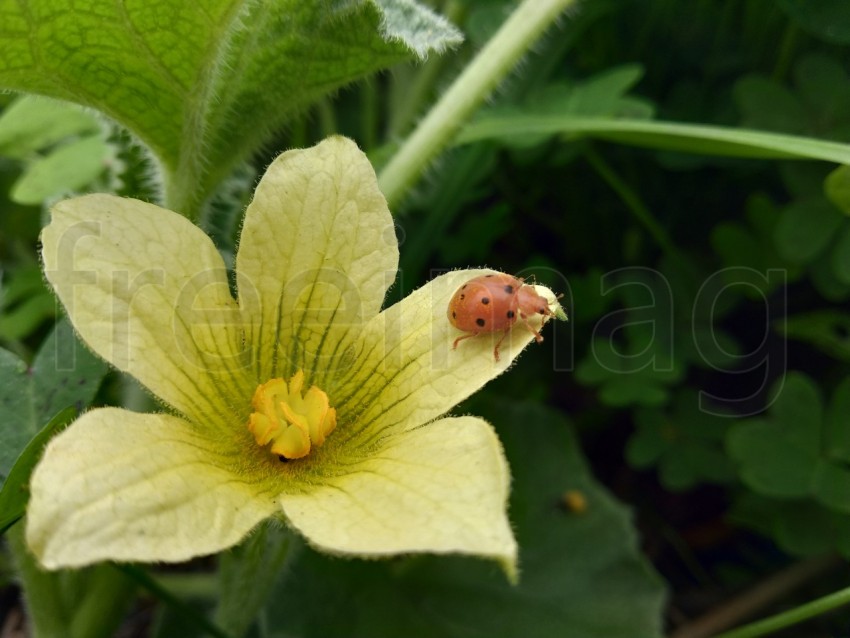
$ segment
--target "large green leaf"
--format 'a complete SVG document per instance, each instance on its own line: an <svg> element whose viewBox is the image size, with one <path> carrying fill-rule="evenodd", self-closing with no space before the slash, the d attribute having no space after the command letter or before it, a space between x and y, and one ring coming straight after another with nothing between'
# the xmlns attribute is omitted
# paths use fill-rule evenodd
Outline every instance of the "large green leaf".
<svg viewBox="0 0 850 638"><path fill-rule="evenodd" d="M65 321L59 323L50 337L46 340L30 368L22 361L10 352L0 349L0 486L4 482L13 464L30 440L56 412L70 405L81 411L91 401L106 371L106 364L82 347Z"/></svg>
<svg viewBox="0 0 850 638"><path fill-rule="evenodd" d="M355 79L405 59L440 50L459 41L459 33L446 22L411 0L361 0L357 2L301 2L297 0L212 0L202 3L180 0L163 3L98 0L37 0L0 3L0 87L66 99L96 108L129 128L153 151L164 170L166 196L171 207L190 215L230 169L265 140L268 134L318 98Z"/></svg>
<svg viewBox="0 0 850 638"><path fill-rule="evenodd" d="M585 137L597 138L635 146L700 154L750 158L779 159L815 159L845 164L850 163L850 145L813 138L709 125L694 125L660 121L607 118L586 118L563 115L554 116L519 113L499 116L485 115L470 124L459 134L456 143L462 144L485 139L508 139L539 134L562 135L573 139Z"/></svg>
<svg viewBox="0 0 850 638"><path fill-rule="evenodd" d="M56 433L66 426L76 416L77 412L72 406L61 411L48 422L42 429L30 442L18 458L11 470L7 479L0 488L0 535L24 515L29 496L27 487L32 470L40 459L45 445Z"/></svg>
<svg viewBox="0 0 850 638"><path fill-rule="evenodd" d="M486 636L493 638L523 636L569 638L647 638L661 635L662 587L639 552L628 512L594 481L583 460L569 426L560 415L537 405L492 405L500 416L498 429L514 475L510 513L521 548L519 586L511 587L497 567L482 561L452 557L419 557L388 562L339 561L305 550L267 610L271 626L286 627L286 636L348 636L352 638ZM572 510L559 504L568 490L582 497L574 497Z"/></svg>

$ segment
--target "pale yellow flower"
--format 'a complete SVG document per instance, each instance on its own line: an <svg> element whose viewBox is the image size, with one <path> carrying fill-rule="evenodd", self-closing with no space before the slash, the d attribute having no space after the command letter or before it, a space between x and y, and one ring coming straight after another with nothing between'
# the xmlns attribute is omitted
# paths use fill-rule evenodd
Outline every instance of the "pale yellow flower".
<svg viewBox="0 0 850 638"><path fill-rule="evenodd" d="M453 271L435 279L381 313L385 293L397 273L398 251L393 222L368 161L352 142L336 136L310 149L285 152L268 168L245 215L233 282L210 238L180 215L143 202L106 195L80 197L58 203L42 236L44 270L84 343L114 366L134 376L165 404L167 413L141 414L117 408L93 409L51 441L32 478L26 533L29 546L47 568L76 567L99 561L180 561L230 548L268 517L282 517L319 550L345 555L380 556L406 552L459 552L495 558L512 570L517 550L506 513L509 473L499 441L486 421L470 416L440 417L507 367L533 336L520 324L503 344L501 362L493 361L493 339L483 335L450 349L457 334L446 319L447 302L460 283L485 271Z"/></svg>

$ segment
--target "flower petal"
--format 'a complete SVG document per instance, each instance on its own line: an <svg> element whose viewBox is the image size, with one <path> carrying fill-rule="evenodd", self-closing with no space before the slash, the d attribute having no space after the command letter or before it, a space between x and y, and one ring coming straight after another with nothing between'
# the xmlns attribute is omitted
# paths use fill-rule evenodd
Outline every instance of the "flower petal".
<svg viewBox="0 0 850 638"><path fill-rule="evenodd" d="M501 344L499 362L494 358L494 344L504 333L484 334L464 340L453 351L452 342L463 333L450 325L447 316L448 303L455 291L469 279L494 271L478 270L452 271L434 279L372 320L354 347L356 353L353 363L333 381L329 391L342 424L351 423L334 435L359 440L359 444L368 445L387 428L416 426L438 417L472 394L490 380L505 371L535 336L518 320ZM537 292L548 299L553 310L558 306L555 295L545 287L536 286ZM540 318L532 318L532 325L539 327Z"/></svg>
<svg viewBox="0 0 850 638"><path fill-rule="evenodd" d="M188 422L173 416L135 413L120 409L106 408L87 412L49 444L31 479L31 496L27 517L27 544L48 569L82 566L103 560L132 561L180 561L221 550L239 542L250 529L277 510L275 490L260 480L253 482L227 468L234 459L222 452L221 443L199 435Z"/></svg>
<svg viewBox="0 0 850 638"><path fill-rule="evenodd" d="M378 556L409 552L466 553L499 559L511 571L515 565L517 548L506 514L509 480L507 464L500 444L490 425L477 417L445 418L419 428L397 433L383 440L374 452L348 469L345 474L325 479L321 485L303 494L290 494L280 496L284 512L291 523L317 548L331 553Z"/></svg>
<svg viewBox="0 0 850 638"><path fill-rule="evenodd" d="M65 307L76 330L89 347L120 370L130 373L160 398L196 422L220 424L228 411L247 419L248 400L256 382L248 379L247 352L243 352L239 311L229 292L225 267L211 240L198 228L176 213L136 200L106 195L89 195L60 202L52 209L52 220L42 233L44 272Z"/></svg>
<svg viewBox="0 0 850 638"><path fill-rule="evenodd" d="M254 350L258 378L287 377L302 368L311 382L317 369L325 369L327 361L341 355L340 342L352 327L358 329L378 312L397 271L398 251L394 225L370 162L351 140L333 136L312 148L285 152L272 163L259 184L246 213L237 258L239 300L251 326L250 342ZM275 356L260 355L273 352Z"/></svg>

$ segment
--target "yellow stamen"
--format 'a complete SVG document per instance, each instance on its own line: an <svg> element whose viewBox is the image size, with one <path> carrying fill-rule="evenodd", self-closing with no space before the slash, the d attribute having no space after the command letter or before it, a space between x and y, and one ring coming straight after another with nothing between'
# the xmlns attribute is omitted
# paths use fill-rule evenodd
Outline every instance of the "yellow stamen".
<svg viewBox="0 0 850 638"><path fill-rule="evenodd" d="M284 379L276 378L258 386L251 401L254 411L250 416L247 426L259 446L265 446L271 443L270 453L289 459L302 458L310 452L312 446L320 446L336 425L336 410L330 406L327 394L314 385L303 396L304 374L300 369L290 380L288 386Z"/></svg>

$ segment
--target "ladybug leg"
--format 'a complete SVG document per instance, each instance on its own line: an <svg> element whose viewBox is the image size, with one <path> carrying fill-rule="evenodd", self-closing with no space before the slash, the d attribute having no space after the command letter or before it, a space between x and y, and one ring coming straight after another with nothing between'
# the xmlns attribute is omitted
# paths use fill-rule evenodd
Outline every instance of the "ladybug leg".
<svg viewBox="0 0 850 638"><path fill-rule="evenodd" d="M469 334L466 334L459 337L453 342L452 348L453 350L457 349L457 347L460 341L477 336L479 334L477 333L473 333Z"/></svg>
<svg viewBox="0 0 850 638"><path fill-rule="evenodd" d="M500 360L499 349L503 341L510 331L510 327L504 330L504 331L501 337L495 345L494 350L494 358L497 363Z"/></svg>
<svg viewBox="0 0 850 638"><path fill-rule="evenodd" d="M526 327L535 337L537 343L543 342L543 337L528 323L526 315L524 313L520 313L520 317Z"/></svg>

